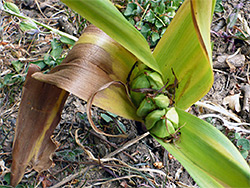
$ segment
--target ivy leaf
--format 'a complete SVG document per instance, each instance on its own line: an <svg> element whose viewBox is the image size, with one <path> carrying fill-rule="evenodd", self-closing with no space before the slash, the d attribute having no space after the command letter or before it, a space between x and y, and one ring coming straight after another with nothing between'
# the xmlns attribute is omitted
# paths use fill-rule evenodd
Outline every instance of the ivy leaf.
<svg viewBox="0 0 250 188"><path fill-rule="evenodd" d="M138 6L134 3L129 3L127 6L127 7L124 13L125 16L130 16L135 14L137 7Z"/></svg>
<svg viewBox="0 0 250 188"><path fill-rule="evenodd" d="M159 20L157 20L155 24L155 26L158 28L156 29L160 29L163 25L161 21Z"/></svg>
<svg viewBox="0 0 250 188"><path fill-rule="evenodd" d="M155 7L155 12L156 12L160 15L165 13L165 6L164 2L161 2L159 6Z"/></svg>
<svg viewBox="0 0 250 188"><path fill-rule="evenodd" d="M152 32L152 41L155 42L160 38L159 33L155 32Z"/></svg>
<svg viewBox="0 0 250 188"><path fill-rule="evenodd" d="M141 31L142 34L147 34L151 29L149 25L147 24L146 24L142 26Z"/></svg>
<svg viewBox="0 0 250 188"><path fill-rule="evenodd" d="M245 150L250 150L250 143L247 139L243 138L239 139L237 142L237 146L242 146L242 149Z"/></svg>
<svg viewBox="0 0 250 188"><path fill-rule="evenodd" d="M60 56L63 50L61 46L61 43L60 43L55 39L54 38L51 42L51 44L52 50L50 54L54 59L58 59Z"/></svg>
<svg viewBox="0 0 250 188"><path fill-rule="evenodd" d="M23 67L23 64L18 60L16 61L12 61L11 63L14 68L18 74L22 69Z"/></svg>
<svg viewBox="0 0 250 188"><path fill-rule="evenodd" d="M145 18L148 22L153 23L155 21L155 17L154 13L150 8L150 11L146 14Z"/></svg>

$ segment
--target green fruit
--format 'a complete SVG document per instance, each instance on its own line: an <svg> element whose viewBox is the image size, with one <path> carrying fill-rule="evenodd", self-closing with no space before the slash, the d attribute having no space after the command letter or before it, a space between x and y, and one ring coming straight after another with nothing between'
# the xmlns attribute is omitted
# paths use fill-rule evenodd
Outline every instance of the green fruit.
<svg viewBox="0 0 250 188"><path fill-rule="evenodd" d="M147 130L149 130L153 127L154 127L157 121L161 120L161 118L165 115L166 111L167 110L164 109L160 110L155 110L151 112L147 115L145 119L145 123Z"/></svg>
<svg viewBox="0 0 250 188"><path fill-rule="evenodd" d="M151 134L152 134L160 138L164 138L171 137L171 135L175 134L175 130L174 127L170 121L165 119L161 119L163 120L159 120L152 129L149 130ZM166 122L167 120L167 124L166 126Z"/></svg>
<svg viewBox="0 0 250 188"><path fill-rule="evenodd" d="M151 88L154 89L158 90L162 88L164 85L162 78L160 74L156 72L154 72L150 71L152 72L148 73L148 78L151 85Z"/></svg>
<svg viewBox="0 0 250 188"><path fill-rule="evenodd" d="M155 97L154 98L154 99L156 106L162 109L168 108L169 104L170 104L170 100L169 100L168 96L161 94Z"/></svg>
<svg viewBox="0 0 250 188"><path fill-rule="evenodd" d="M150 88L150 84L148 80L146 75L143 72L142 74L135 78L131 83L131 90L130 94L131 94L132 101L135 105L138 108L143 99L147 96L146 95L145 93L138 92L134 92L133 89L137 89Z"/></svg>
<svg viewBox="0 0 250 188"><path fill-rule="evenodd" d="M149 99L145 98L144 98L142 102L140 104L139 108L137 110L136 114L140 117L145 118L147 115L149 113L155 109L156 109L156 105L153 103L152 99L148 98Z"/></svg>
<svg viewBox="0 0 250 188"><path fill-rule="evenodd" d="M166 118L171 121L175 128L176 129L180 128L179 127L179 118L178 114L173 106L172 108L170 108L168 109L166 114Z"/></svg>

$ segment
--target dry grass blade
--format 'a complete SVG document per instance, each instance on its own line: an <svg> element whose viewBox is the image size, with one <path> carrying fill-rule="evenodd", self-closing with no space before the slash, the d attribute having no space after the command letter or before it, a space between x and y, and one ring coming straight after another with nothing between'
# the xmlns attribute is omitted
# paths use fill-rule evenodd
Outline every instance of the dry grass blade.
<svg viewBox="0 0 250 188"><path fill-rule="evenodd" d="M130 179L135 177L143 179L145 178L139 175L128 175L130 176L125 176L117 178L115 178L102 182L95 183L92 185L85 188L90 188L94 186L101 185L105 185L103 184L109 183L115 181L126 179Z"/></svg>
<svg viewBox="0 0 250 188"><path fill-rule="evenodd" d="M113 152L112 152L104 157L105 158L109 158L115 155L124 150L132 145L136 143L140 140L144 138L150 134L151 133L147 132L142 135L138 137L137 137L134 139L130 141L129 141L120 148L118 149Z"/></svg>
<svg viewBox="0 0 250 188"><path fill-rule="evenodd" d="M75 134L75 138L76 142L86 153L90 159L91 160L96 161L94 162L101 163L106 162L113 161L117 162L123 165L124 167L139 171L148 171L160 174L164 176L165 178L166 174L163 171L155 169L143 168L138 169L138 168L133 167L118 159L114 158L107 157L99 159L95 158L93 154L85 147L81 144L79 139L78 138L78 133L79 129L78 128ZM138 142L138 139L134 139L132 143L130 141L127 147L135 143L134 141L137 140ZM139 138L141 139L148 135L150 133L148 132L146 133Z"/></svg>

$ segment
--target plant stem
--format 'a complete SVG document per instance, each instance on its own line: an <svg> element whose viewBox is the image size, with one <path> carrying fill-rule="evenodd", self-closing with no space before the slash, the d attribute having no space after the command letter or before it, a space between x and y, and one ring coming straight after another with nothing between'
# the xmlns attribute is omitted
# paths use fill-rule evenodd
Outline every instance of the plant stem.
<svg viewBox="0 0 250 188"><path fill-rule="evenodd" d="M31 18L25 16L21 14L18 14L10 10L8 10L4 8L2 10L6 12L7 13L12 14L10 15L16 16L23 19L29 20L53 32L54 33L58 34L58 35L66 37L75 41L78 41L78 38L73 36L69 34L53 28L45 24L39 22Z"/></svg>

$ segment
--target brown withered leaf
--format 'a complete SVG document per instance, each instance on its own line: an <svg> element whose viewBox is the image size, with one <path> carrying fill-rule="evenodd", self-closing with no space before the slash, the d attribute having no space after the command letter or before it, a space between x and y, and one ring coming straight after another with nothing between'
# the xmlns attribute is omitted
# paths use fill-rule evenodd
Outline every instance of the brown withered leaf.
<svg viewBox="0 0 250 188"><path fill-rule="evenodd" d="M121 81L125 83L130 70L135 63L136 59L133 55L120 45L99 29L92 25L91 24L84 32L77 43L72 49L60 65L51 70L47 75L40 72L33 74L32 77L38 80L52 84L73 94L86 101L90 98L92 94L99 90L104 85L113 81ZM136 116L135 109L130 103L123 87L111 86L111 87L97 94L93 103L95 105L105 109L111 112L129 119L141 120Z"/></svg>
<svg viewBox="0 0 250 188"><path fill-rule="evenodd" d="M55 144L51 141L51 136L60 119L62 109L69 93L51 84L41 82L31 77L32 74L40 71L39 67L31 64L29 68L25 83L23 89L22 97L19 109L13 149L12 154L13 160L11 170L11 185L16 186L23 176L27 165L31 164L35 170L40 171L46 170L50 167L51 163L50 157L56 148Z"/></svg>

